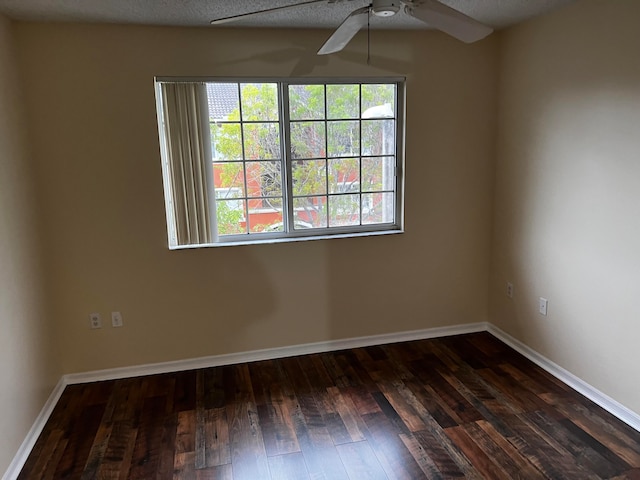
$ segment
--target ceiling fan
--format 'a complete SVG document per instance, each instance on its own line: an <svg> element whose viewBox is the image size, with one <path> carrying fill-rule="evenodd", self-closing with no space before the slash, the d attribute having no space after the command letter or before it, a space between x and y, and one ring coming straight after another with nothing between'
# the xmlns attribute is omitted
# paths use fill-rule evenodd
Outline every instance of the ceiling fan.
<svg viewBox="0 0 640 480"><path fill-rule="evenodd" d="M341 51L360 30L368 25L370 14L379 17L390 17L400 12L415 18L438 30L466 43L471 43L482 39L492 33L493 29L458 11L436 0L373 0L369 5L355 10L345 19L318 51L318 55L325 55ZM217 25L234 21L261 14L323 2L335 3L336 0L308 0L299 3L271 8L212 20L211 25Z"/></svg>

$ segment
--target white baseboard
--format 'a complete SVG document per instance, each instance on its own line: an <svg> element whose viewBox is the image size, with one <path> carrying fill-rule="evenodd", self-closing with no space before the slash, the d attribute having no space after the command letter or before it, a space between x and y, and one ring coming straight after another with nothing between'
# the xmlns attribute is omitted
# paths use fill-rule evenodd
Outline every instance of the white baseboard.
<svg viewBox="0 0 640 480"><path fill-rule="evenodd" d="M242 363L333 351L361 347L440 337L479 332L487 330L487 324L483 322L446 327L440 327L378 335L351 338L258 350L229 354L211 356L166 362L94 371L65 375L64 380L66 384L74 384L166 373Z"/></svg>
<svg viewBox="0 0 640 480"><path fill-rule="evenodd" d="M488 324L488 332L508 345L548 372L610 413L636 430L640 431L640 415L626 407L568 371L492 324Z"/></svg>
<svg viewBox="0 0 640 480"><path fill-rule="evenodd" d="M1 480L12 480L16 479L59 399L66 385L165 373L249 362L377 345L487 331L523 355L548 372L635 429L640 431L640 415L634 412L582 380L492 324L483 322L447 327L441 327L403 332L336 340L230 354L119 368L64 375L55 387Z"/></svg>
<svg viewBox="0 0 640 480"><path fill-rule="evenodd" d="M12 480L17 478L34 446L36 442L54 409L62 394L66 385L63 378L61 378L49 396L38 416L18 450L7 470L3 475L2 480Z"/></svg>

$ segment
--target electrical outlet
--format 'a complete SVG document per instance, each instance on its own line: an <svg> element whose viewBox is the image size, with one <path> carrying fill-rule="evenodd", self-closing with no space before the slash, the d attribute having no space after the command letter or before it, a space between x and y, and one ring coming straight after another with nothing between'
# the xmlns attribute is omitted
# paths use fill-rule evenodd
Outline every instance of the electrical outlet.
<svg viewBox="0 0 640 480"><path fill-rule="evenodd" d="M506 293L509 298L513 298L514 294L514 287L512 283L511 282L507 282L506 287Z"/></svg>
<svg viewBox="0 0 640 480"><path fill-rule="evenodd" d="M539 313L544 316L548 315L547 314L548 302L547 298L539 297Z"/></svg>
<svg viewBox="0 0 640 480"><path fill-rule="evenodd" d="M102 324L101 315L100 313L91 313L89 314L90 322L90 328L93 329L97 329L102 328Z"/></svg>
<svg viewBox="0 0 640 480"><path fill-rule="evenodd" d="M111 313L112 327L122 327L123 325L123 318L121 312L115 311Z"/></svg>

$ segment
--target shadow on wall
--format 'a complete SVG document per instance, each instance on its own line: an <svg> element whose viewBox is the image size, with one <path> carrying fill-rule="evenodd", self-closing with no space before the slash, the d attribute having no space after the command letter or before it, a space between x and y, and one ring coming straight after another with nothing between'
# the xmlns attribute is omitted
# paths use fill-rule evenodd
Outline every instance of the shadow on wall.
<svg viewBox="0 0 640 480"><path fill-rule="evenodd" d="M164 319L178 318L186 312L192 311L184 317L194 319L202 340L206 344L209 337L221 350L228 351L228 346L244 340L252 329L277 309L276 295L269 275L264 265L250 247L220 247L168 252L170 271L156 278L160 283L168 278L172 279L172 287L164 298L154 300L161 303L163 311L174 309L173 315L163 315ZM167 331L175 331L175 337L169 340L179 349L189 349L189 343L193 341L193 332L174 327ZM201 312L193 312L193 305L204 305ZM157 285L158 291L167 292L166 286ZM148 294L153 297L154 287L150 287Z"/></svg>

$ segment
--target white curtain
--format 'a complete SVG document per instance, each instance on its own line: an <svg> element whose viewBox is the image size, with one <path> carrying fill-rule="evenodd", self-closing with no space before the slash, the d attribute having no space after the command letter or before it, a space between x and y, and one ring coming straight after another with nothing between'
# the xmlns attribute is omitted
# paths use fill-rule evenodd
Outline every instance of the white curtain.
<svg viewBox="0 0 640 480"><path fill-rule="evenodd" d="M207 178L211 173L211 153L207 97L205 83L161 83L164 123L164 133L172 202L172 214L175 224L176 241L178 245L190 245L212 243L215 235L211 207L216 204L211 201L207 185L213 181Z"/></svg>

